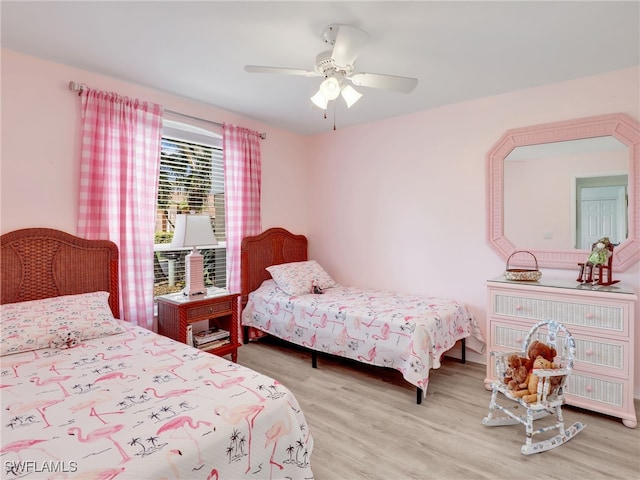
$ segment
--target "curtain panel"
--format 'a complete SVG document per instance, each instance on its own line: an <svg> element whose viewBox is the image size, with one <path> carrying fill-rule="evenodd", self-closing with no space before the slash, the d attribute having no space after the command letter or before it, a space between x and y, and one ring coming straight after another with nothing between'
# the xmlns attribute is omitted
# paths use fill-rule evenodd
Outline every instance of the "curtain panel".
<svg viewBox="0 0 640 480"><path fill-rule="evenodd" d="M153 257L153 241L155 229L155 212L162 126L162 106L84 87L81 93L82 130L78 230L77 235L89 239L109 239L118 245L120 254L120 302L122 319L149 329L153 329Z"/></svg>
<svg viewBox="0 0 640 480"><path fill-rule="evenodd" d="M227 242L227 286L230 292L240 292L241 240L246 236L259 234L262 230L261 221L261 165L260 136L258 132L224 123L223 130L224 165Z"/></svg>

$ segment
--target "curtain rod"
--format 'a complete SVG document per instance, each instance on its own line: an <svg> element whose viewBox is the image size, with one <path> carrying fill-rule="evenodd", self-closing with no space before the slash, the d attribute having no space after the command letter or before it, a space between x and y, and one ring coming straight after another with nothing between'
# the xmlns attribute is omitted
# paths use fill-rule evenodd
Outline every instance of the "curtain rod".
<svg viewBox="0 0 640 480"><path fill-rule="evenodd" d="M189 119L207 123L218 126L222 127L224 124L217 122L186 114L167 109L164 109L165 112L174 115ZM79 83L73 81L69 81L69 90L76 92L81 92L87 85ZM267 134L263 132L258 134L261 139L266 139Z"/></svg>

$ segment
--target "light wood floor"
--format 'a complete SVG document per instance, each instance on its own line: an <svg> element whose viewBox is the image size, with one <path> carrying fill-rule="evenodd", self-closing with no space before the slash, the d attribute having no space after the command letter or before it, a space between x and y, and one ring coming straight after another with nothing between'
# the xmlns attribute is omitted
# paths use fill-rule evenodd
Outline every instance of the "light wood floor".
<svg viewBox="0 0 640 480"><path fill-rule="evenodd" d="M487 479L529 480L552 479L572 480L621 479L627 480L640 479L640 428L629 429L618 419L563 406L565 425L581 420L587 427L568 443L548 452L528 456L520 453L520 447L524 441L524 427L519 425L500 427L485 427L480 422L487 412L490 394L484 387L485 366L475 363L460 364L459 360L445 358L440 369L432 370L427 394L421 405L415 404L415 388L403 380L399 372L320 355L317 369L312 369L309 353L269 338L240 347L238 362L277 379L293 392L305 413L314 442L311 463L316 480ZM636 401L636 411L640 413L640 402Z"/></svg>

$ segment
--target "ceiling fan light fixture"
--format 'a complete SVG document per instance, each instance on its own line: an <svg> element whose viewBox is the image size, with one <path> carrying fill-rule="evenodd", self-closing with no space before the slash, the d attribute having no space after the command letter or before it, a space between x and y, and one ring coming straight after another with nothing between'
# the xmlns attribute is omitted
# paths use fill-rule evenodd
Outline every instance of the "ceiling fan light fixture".
<svg viewBox="0 0 640 480"><path fill-rule="evenodd" d="M322 81L317 92L310 98L313 104L322 110L326 119L329 102L334 101L341 95L349 109L362 97L361 93L354 89L351 85L392 91L407 94L413 91L417 85L419 79L400 76L375 73L360 72L356 73L355 64L360 52L369 40L370 34L356 27L344 24L331 24L324 29L322 35L324 40L331 48L316 55L313 70L279 67L251 65L245 65L246 72L280 74L310 77L321 77Z"/></svg>
<svg viewBox="0 0 640 480"><path fill-rule="evenodd" d="M348 108L355 104L362 96L358 91L349 85L347 85L342 89L341 94Z"/></svg>
<svg viewBox="0 0 640 480"><path fill-rule="evenodd" d="M328 101L323 94L321 90L318 90L318 91L315 95L311 97L311 101L318 107L323 110L327 110Z"/></svg>
<svg viewBox="0 0 640 480"><path fill-rule="evenodd" d="M340 94L340 82L334 77L328 77L321 83L320 87L320 91L324 97L328 100L335 100Z"/></svg>

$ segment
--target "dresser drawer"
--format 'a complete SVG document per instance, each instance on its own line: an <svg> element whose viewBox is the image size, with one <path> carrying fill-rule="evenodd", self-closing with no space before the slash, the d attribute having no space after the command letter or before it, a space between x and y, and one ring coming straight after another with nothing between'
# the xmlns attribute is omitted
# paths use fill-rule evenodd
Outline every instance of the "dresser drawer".
<svg viewBox="0 0 640 480"><path fill-rule="evenodd" d="M576 343L576 352L574 356L575 365L582 370L596 371L606 369L606 374L629 378L629 366L628 362L631 357L629 353L629 346L628 342L620 342L613 340L604 340L596 338L584 337L573 335Z"/></svg>
<svg viewBox="0 0 640 480"><path fill-rule="evenodd" d="M578 303L541 297L525 295L515 295L496 291L493 296L493 314L513 318L522 318L529 319L535 322L543 320L555 320L566 325L569 329L572 325L606 331L610 334L627 336L628 327L626 323L627 316L624 305L605 305L594 302L584 302Z"/></svg>
<svg viewBox="0 0 640 480"><path fill-rule="evenodd" d="M610 378L601 378L582 372L574 370L567 380L567 402L572 405L583 407L592 408L594 402L603 406L615 409L621 409L626 406L625 401L629 396L625 389L629 386L628 382L620 381Z"/></svg>
<svg viewBox="0 0 640 480"><path fill-rule="evenodd" d="M605 339L576 334L571 332L576 344L576 351L574 357L575 366L582 370L600 372L605 368L607 374L622 377L629 377L629 342ZM527 323L511 324L507 322L491 321L491 328L492 350L520 350L525 337L534 323Z"/></svg>
<svg viewBox="0 0 640 480"><path fill-rule="evenodd" d="M189 322L197 320L206 319L217 315L230 314L232 310L232 302L230 301L217 302L219 303L191 307L187 308L187 321Z"/></svg>

